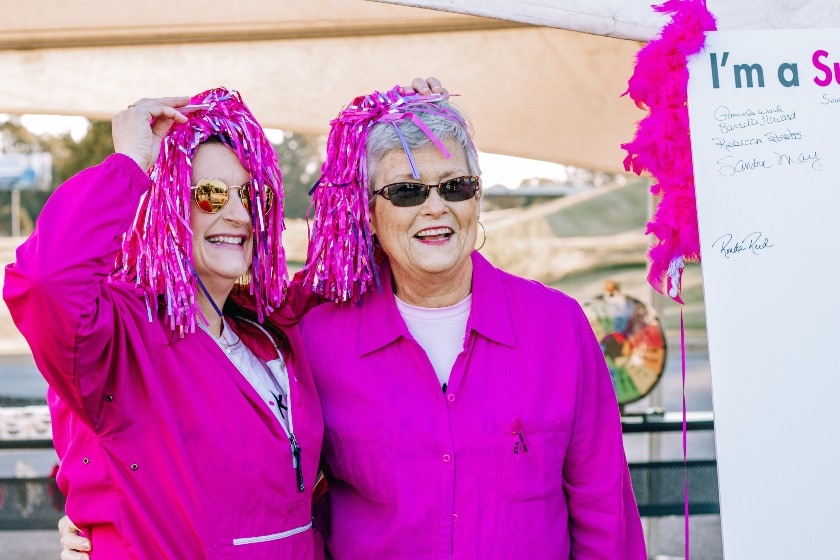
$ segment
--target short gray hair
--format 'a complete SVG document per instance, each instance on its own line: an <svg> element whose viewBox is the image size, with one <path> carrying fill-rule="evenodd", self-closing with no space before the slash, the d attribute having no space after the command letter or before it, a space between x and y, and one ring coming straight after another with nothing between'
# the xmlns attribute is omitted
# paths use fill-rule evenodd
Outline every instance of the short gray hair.
<svg viewBox="0 0 840 560"><path fill-rule="evenodd" d="M371 193L373 188L373 180L378 170L378 165L385 154L395 149L404 150L403 143L394 126L398 126L409 149L413 151L433 144L428 135L409 119L404 119L394 122L380 122L371 128L365 144L368 182L368 192ZM451 140L464 149L469 173L477 176L481 174L477 153L466 118L461 110L446 100L434 102L434 104L448 111L442 113L423 111L417 111L413 114L421 121L442 141ZM456 115L458 120L446 115L450 111Z"/></svg>

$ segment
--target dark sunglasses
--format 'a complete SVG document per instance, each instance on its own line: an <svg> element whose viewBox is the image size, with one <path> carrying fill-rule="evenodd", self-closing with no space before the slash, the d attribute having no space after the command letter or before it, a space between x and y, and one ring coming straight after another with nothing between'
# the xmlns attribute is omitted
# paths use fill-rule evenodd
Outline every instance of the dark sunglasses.
<svg viewBox="0 0 840 560"><path fill-rule="evenodd" d="M224 181L217 179L201 179L191 189L194 199L200 210L213 214L220 212L225 206L229 200L231 189L239 189L239 197L246 211L251 212L251 183L248 182L240 186L228 186ZM269 188L265 188L266 196L264 212L268 212L272 205L275 193Z"/></svg>
<svg viewBox="0 0 840 560"><path fill-rule="evenodd" d="M452 202L464 201L474 198L480 186L480 178L476 176L463 176L444 181L436 185L408 182L403 182L391 184L374 191L373 195L380 195L397 207L408 207L420 205L428 198L432 188L437 187L439 194L445 201Z"/></svg>

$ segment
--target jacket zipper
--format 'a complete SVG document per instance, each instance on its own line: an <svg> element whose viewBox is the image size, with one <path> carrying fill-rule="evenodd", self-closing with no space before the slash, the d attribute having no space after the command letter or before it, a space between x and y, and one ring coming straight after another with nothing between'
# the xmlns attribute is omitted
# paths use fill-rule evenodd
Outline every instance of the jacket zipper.
<svg viewBox="0 0 840 560"><path fill-rule="evenodd" d="M291 374L287 366L287 374L289 377L288 412L288 428L281 422L279 422L290 442L292 464L296 471L297 487L299 493L303 493L305 488L301 462L301 456L302 450L294 433L293 420L292 385ZM247 319L243 319L256 327L265 334L272 344L278 357L282 360L282 354L270 334L259 324ZM271 375L275 375L273 370ZM271 365L268 366L271 371Z"/></svg>

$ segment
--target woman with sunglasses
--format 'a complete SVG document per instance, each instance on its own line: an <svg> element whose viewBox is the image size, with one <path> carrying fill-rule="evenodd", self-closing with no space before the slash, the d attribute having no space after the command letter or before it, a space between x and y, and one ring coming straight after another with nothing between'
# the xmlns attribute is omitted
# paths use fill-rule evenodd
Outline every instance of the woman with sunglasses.
<svg viewBox="0 0 840 560"><path fill-rule="evenodd" d="M417 97L398 88L357 98L332 122L327 157L313 201L315 208L305 280L334 304L319 305L303 318L302 331L325 416L324 456L332 523L325 540L335 560L383 558L488 558L645 560L644 540L624 454L616 398L601 350L578 303L558 291L500 271L474 250L478 236L481 189L476 151L461 113L441 96Z"/></svg>
<svg viewBox="0 0 840 560"><path fill-rule="evenodd" d="M49 382L55 446L62 461L57 482L67 497L66 512L90 539L97 558L289 558L311 560L315 552L311 519L311 498L317 472L322 435L322 413L296 325L295 309L281 308L287 295L287 273L281 241L283 226L281 178L275 151L237 92L219 88L195 96L140 100L113 118L114 155L69 180L50 197L30 238L21 246L6 273L4 297L16 323L29 342L39 369Z"/></svg>

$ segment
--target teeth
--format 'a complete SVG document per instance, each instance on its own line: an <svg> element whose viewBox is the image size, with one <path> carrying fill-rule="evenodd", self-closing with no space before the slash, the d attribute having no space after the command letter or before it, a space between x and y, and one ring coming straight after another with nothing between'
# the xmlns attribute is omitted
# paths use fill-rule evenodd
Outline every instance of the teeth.
<svg viewBox="0 0 840 560"><path fill-rule="evenodd" d="M226 236L217 236L208 238L208 242L216 244L225 244L242 245L244 240L240 237Z"/></svg>
<svg viewBox="0 0 840 560"><path fill-rule="evenodd" d="M428 229L422 231L417 234L417 237L433 236L440 235L444 235L452 233L451 228L445 227L440 228Z"/></svg>

